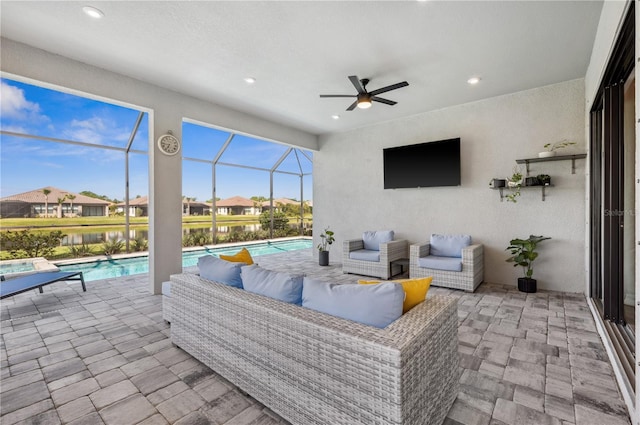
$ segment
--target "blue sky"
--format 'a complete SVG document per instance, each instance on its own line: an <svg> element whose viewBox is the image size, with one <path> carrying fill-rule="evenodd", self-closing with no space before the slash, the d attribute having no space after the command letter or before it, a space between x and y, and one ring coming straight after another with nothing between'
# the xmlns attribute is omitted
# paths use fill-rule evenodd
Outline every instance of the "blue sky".
<svg viewBox="0 0 640 425"><path fill-rule="evenodd" d="M135 124L139 111L7 79L0 79L0 129L8 131L83 142L104 146L125 147ZM4 135L0 136L0 198L48 186L52 186L72 192L87 190L121 200L124 196L125 165L123 152ZM269 172L219 165L216 168L217 196L223 199L233 196L269 196ZM288 150L286 146L244 136L236 135L219 161L269 169ZM228 137L228 132L184 122L182 156L212 160ZM212 198L211 164L184 160L183 165L183 195L203 201ZM130 197L148 195L148 155L130 153ZM298 176L274 173L274 197L300 198L300 180ZM146 113L131 148L148 152L148 118ZM278 170L298 172L298 164L292 151ZM304 178L304 199L312 199L312 179L310 175ZM312 163L299 153L299 159L305 173L312 173Z"/></svg>

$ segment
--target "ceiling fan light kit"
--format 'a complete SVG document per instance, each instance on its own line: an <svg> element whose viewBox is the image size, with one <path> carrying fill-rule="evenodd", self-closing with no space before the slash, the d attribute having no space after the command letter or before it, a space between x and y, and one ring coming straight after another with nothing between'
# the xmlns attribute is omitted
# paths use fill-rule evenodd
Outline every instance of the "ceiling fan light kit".
<svg viewBox="0 0 640 425"><path fill-rule="evenodd" d="M370 96L359 95L358 97L357 106L358 108L365 109L369 108L373 105L372 104Z"/></svg>
<svg viewBox="0 0 640 425"><path fill-rule="evenodd" d="M365 87L369 83L369 79L360 79L356 76L348 76L349 79L356 89L357 94L353 95L320 95L321 98L349 97L357 99L345 110L348 111L352 111L357 107L361 109L366 109L372 107L372 101L374 101L392 106L396 104L397 102L376 96L389 91L408 86L409 85L406 81L398 83L368 92Z"/></svg>

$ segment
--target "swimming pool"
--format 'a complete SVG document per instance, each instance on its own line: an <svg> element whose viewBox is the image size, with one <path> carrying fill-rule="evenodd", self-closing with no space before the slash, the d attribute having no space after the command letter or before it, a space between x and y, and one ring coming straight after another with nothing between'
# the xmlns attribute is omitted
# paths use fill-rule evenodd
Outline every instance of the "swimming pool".
<svg viewBox="0 0 640 425"><path fill-rule="evenodd" d="M0 275L1 275L8 279L19 276L30 274L37 272L56 271L58 268L43 257L33 257L35 258L6 260L0 261Z"/></svg>
<svg viewBox="0 0 640 425"><path fill-rule="evenodd" d="M85 281L90 281L145 273L149 272L148 256L134 257L87 262L57 265L61 271L82 271ZM183 252L182 259L183 268L197 265L198 258L206 254L225 255L231 255L236 253L245 246L253 257L268 254L312 248L312 239L294 239L289 240L223 247L205 248L199 250Z"/></svg>

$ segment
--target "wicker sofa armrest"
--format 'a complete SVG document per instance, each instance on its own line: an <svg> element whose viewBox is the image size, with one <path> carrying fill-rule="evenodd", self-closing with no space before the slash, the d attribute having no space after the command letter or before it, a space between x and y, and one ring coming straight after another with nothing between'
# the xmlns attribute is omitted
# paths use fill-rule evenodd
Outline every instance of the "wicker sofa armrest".
<svg viewBox="0 0 640 425"><path fill-rule="evenodd" d="M408 240L395 240L389 242L380 244L380 262L386 264L399 259L407 258L408 252Z"/></svg>

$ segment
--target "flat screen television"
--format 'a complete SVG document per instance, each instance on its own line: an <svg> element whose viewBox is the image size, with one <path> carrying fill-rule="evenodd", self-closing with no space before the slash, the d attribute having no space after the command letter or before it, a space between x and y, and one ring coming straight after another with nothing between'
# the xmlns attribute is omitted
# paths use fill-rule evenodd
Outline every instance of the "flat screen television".
<svg viewBox="0 0 640 425"><path fill-rule="evenodd" d="M461 182L460 151L460 138L444 140L383 149L384 171L384 189L413 188L444 186L459 186Z"/></svg>

